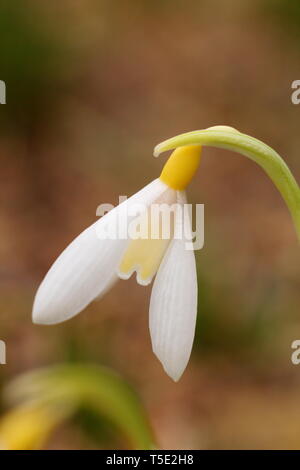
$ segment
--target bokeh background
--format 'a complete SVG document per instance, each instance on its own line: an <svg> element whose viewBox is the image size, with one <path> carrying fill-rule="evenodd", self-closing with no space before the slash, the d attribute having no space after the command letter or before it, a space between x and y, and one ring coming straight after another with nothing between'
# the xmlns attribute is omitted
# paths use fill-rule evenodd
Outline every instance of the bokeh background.
<svg viewBox="0 0 300 470"><path fill-rule="evenodd" d="M56 257L71 240L94 220L97 206L103 202L117 203L119 195L131 195L160 174L165 158L153 159L152 148L160 141L179 133L220 124L233 126L268 143L282 155L299 181L300 177L299 142L299 107L291 103L291 83L300 77L300 6L297 0L70 0L51 2L0 0L0 78L7 84L7 104L0 107L1 182L0 187L0 338L7 343L7 365L0 366L1 416L10 411L2 392L9 382L24 372L59 363L101 364L120 374L138 396L156 437L157 447L175 449L300 448L300 368L291 363L291 341L300 338L300 319L299 248L290 216L278 192L258 166L237 154L210 148L204 149L201 167L188 192L190 202L205 204L205 248L196 254L199 274L199 311L196 338L190 363L180 382L175 384L166 376L152 352L148 330L148 307L151 288L138 286L134 279L119 282L101 301L95 302L71 321L50 328L31 324L31 307L38 284ZM96 423L82 413L61 423L49 437L43 448L60 449L128 448L128 441L100 417Z"/></svg>

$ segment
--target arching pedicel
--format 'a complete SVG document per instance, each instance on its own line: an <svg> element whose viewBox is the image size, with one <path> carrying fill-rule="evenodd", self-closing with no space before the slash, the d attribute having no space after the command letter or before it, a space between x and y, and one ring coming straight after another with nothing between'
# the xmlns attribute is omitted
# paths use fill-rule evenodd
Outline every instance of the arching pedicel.
<svg viewBox="0 0 300 470"><path fill-rule="evenodd" d="M257 139L242 133L231 127L225 126L215 126L203 130L199 130L181 134L166 140L156 146L154 150L154 156L158 156L165 151L180 147L193 145L210 146L222 148L238 152L254 161L263 168L263 169L271 179L281 194L288 207L294 222L299 241L300 241L300 189L298 184L287 165L277 152L261 141Z"/></svg>

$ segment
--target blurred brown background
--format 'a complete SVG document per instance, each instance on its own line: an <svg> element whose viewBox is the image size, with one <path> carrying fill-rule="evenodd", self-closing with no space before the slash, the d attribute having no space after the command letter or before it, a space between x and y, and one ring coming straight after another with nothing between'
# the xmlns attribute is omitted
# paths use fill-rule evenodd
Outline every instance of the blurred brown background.
<svg viewBox="0 0 300 470"><path fill-rule="evenodd" d="M117 203L119 195L130 195L159 175L166 156L154 159L151 154L155 144L176 134L219 124L229 125L266 142L282 155L299 181L299 125L300 107L291 103L291 82L300 78L300 3L296 0L118 0L64 0L53 2L2 0L0 4L0 77L7 85L7 104L0 107L1 182L0 187L0 338L7 342L7 366L0 366L0 380L2 385L21 372L40 366L66 361L96 362L114 368L134 387L147 411L160 447L193 449L244 448L300 448L300 368L291 363L291 342L300 338L299 248L289 214L278 192L259 167L241 156L221 150L204 149L201 168L189 189L189 202L205 204L205 247L197 255L199 275L199 314L196 339L190 363L181 381L176 385L164 374L151 349L148 327L148 307L151 288L141 288L134 280L122 281L100 301L96 302L71 321L50 328L31 324L31 307L36 288L54 259L76 235L95 220L96 207L103 202ZM48 443L48 448L112 448L126 445L114 434L96 440L83 431L80 423L72 421L61 427Z"/></svg>

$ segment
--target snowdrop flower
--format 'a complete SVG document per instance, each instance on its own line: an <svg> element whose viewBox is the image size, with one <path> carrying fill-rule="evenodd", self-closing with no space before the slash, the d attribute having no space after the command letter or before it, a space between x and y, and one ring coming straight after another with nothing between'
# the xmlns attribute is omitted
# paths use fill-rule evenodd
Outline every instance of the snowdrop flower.
<svg viewBox="0 0 300 470"><path fill-rule="evenodd" d="M46 275L37 292L33 308L33 322L41 324L54 324L69 319L85 308L91 301L102 296L117 278L128 279L136 271L138 284L147 285L155 278L150 299L150 331L153 351L161 362L168 375L175 381L180 378L187 365L191 352L193 342L197 312L197 278L194 251L187 248L187 241L192 239L191 223L188 212L183 209L186 202L185 189L198 167L201 153L201 145L192 145L178 148L172 153L159 178L153 181L137 193L109 212L79 235L62 253L54 263ZM160 208L164 206L175 208L167 236L162 236L162 217L154 218L150 210L155 205ZM125 236L120 236L119 229L129 221L129 227L136 226L141 227L146 220L147 236L130 237L125 230ZM137 205L143 209L140 214L136 214L135 209ZM160 235L152 237L153 226Z"/></svg>
<svg viewBox="0 0 300 470"><path fill-rule="evenodd" d="M180 210L186 202L185 190L198 168L202 146L214 146L238 152L260 165L276 186L286 203L294 222L297 234L300 241L300 188L285 162L274 150L259 140L244 134L228 126L215 126L207 129L189 132L169 139L155 147L154 155L158 156L162 152L174 149L159 178L155 180L129 199L125 201L87 229L72 242L53 264L40 286L36 295L33 310L33 319L34 323L51 324L61 322L76 315L95 299L100 297L114 282L117 278L128 279L135 270L138 284L148 285L155 276L150 301L150 331L153 350L169 376L176 381L181 377L189 359L193 342L197 309L197 279L194 252L186 248L186 239L191 240L191 223L188 215ZM154 205L175 205L175 213L168 237L152 237L152 227L161 223L149 215L150 208ZM125 236L121 236L116 226L121 230L128 221L142 227L146 219L149 223L146 232L151 228L151 236L143 237L129 237L127 229ZM137 205L143 206L143 210L138 216L133 209ZM104 236L113 226L112 235L118 232L118 236Z"/></svg>

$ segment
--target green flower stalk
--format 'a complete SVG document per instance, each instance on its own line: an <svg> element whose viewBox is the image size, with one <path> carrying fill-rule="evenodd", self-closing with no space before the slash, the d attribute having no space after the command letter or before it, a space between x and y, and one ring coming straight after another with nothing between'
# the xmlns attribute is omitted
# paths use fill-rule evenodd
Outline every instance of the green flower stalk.
<svg viewBox="0 0 300 470"><path fill-rule="evenodd" d="M231 127L225 126L215 126L204 130L199 130L186 133L173 137L157 145L154 150L154 156L158 157L160 153L180 147L194 145L204 145L222 148L238 152L254 161L261 166L273 182L281 194L287 205L294 222L299 241L300 241L300 189L295 179L287 165L277 152L261 141L257 139L242 133Z"/></svg>

